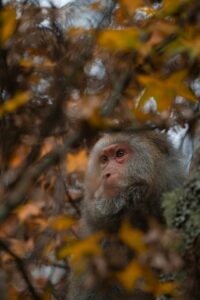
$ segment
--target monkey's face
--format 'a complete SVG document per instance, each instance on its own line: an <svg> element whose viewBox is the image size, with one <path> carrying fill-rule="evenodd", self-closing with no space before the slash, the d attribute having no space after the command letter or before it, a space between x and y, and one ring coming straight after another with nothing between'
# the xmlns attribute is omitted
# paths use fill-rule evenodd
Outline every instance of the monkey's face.
<svg viewBox="0 0 200 300"><path fill-rule="evenodd" d="M116 195L120 192L126 187L125 182L125 176L128 163L131 159L133 154L133 151L129 145L124 143L115 143L103 148L100 152L98 156L98 162L100 170L100 180L103 191L105 196L111 197Z"/></svg>
<svg viewBox="0 0 200 300"><path fill-rule="evenodd" d="M122 141L115 141L112 143L104 139L99 142L95 147L90 158L86 180L86 186L84 214L89 222L92 222L95 228L107 228L108 224L115 227L121 222L121 218L135 209L138 209L143 206L144 200L147 194L148 186L145 176L142 176L143 168L138 168L139 160L141 165L145 159L146 149L141 153L138 142L134 147L128 140ZM106 144L102 144L104 140Z"/></svg>
<svg viewBox="0 0 200 300"><path fill-rule="evenodd" d="M85 193L84 204L88 213L92 215L93 219L96 219L100 216L111 216L118 214L118 212L128 212L132 209L140 208L143 204L149 193L149 185L153 177L155 161L151 154L152 146L144 141L143 139L137 137L106 135L96 143L91 153L86 174L85 183Z"/></svg>
<svg viewBox="0 0 200 300"><path fill-rule="evenodd" d="M151 180L154 162L152 159L148 149L148 144L144 148L143 141L135 139L133 143L130 142L126 136L119 140L118 137L112 141L109 136L105 136L104 138L100 139L93 149L89 161L88 168L86 173L85 188L85 199L92 201L96 199L103 199L109 201L116 197L127 194L129 199L130 190L135 195L134 198L138 198L138 185L141 191L141 186L145 186L145 190Z"/></svg>

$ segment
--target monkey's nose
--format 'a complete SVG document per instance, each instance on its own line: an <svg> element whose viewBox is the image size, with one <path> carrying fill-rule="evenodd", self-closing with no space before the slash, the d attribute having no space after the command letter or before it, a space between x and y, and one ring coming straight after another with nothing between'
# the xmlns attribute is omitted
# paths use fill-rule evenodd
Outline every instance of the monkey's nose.
<svg viewBox="0 0 200 300"><path fill-rule="evenodd" d="M111 175L111 173L106 173L105 176L107 178L109 178Z"/></svg>

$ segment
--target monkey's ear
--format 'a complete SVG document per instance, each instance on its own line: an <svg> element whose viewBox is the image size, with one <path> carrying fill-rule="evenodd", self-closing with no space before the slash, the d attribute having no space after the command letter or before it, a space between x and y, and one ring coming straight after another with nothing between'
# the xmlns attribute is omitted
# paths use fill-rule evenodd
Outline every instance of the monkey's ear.
<svg viewBox="0 0 200 300"><path fill-rule="evenodd" d="M152 133L148 133L148 137L151 141L162 154L169 155L171 151L171 146L167 139L165 135L161 133L151 132Z"/></svg>

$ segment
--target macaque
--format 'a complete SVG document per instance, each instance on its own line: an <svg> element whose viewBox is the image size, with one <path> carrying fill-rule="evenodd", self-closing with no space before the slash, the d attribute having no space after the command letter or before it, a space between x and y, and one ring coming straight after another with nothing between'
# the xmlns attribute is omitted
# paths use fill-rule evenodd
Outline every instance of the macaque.
<svg viewBox="0 0 200 300"><path fill-rule="evenodd" d="M118 231L123 220L128 218L129 222L135 227L145 232L148 230L149 220L154 219L161 224L165 224L161 203L162 194L172 190L183 183L184 175L180 157L164 134L153 132L142 132L133 134L123 133L105 134L96 144L91 152L85 179L85 196L83 201L81 226L83 233L83 237L89 235L101 230L111 233L114 233ZM84 281L84 273L82 278L72 283L69 300L90 300L130 299L122 295L113 296L113 292L109 291L105 294L99 290L93 293L83 291L82 281ZM134 300L150 300L155 298L153 296L137 290L135 296L130 298Z"/></svg>

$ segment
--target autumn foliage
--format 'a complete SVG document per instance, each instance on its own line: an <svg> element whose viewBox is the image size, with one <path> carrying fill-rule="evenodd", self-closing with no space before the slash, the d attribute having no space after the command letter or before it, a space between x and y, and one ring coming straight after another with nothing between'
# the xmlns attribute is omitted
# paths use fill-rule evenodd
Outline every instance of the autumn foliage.
<svg viewBox="0 0 200 300"><path fill-rule="evenodd" d="M87 266L91 270L91 283L96 280L113 281L124 286L129 294L135 286L160 296L167 294L179 299L179 281L171 280L170 274L178 271L182 264L178 250L180 245L177 233L166 231L153 221L149 233L145 234L124 223L118 235L110 237L113 244L108 253L104 253L100 244L106 233L100 232L80 242L77 233L78 221L81 215L80 207L84 189L84 174L90 149L100 134L106 130L140 130L157 128L166 131L175 126L188 126L188 131L192 131L194 123L200 116L196 109L199 95L200 19L200 6L198 0L157 1L127 0L113 1L113 6L104 18L110 19L107 23L100 21L98 26L87 28L67 24L71 14L66 7L60 9L53 7L43 8L35 1L10 1L5 4L0 3L0 223L0 295L1 300L20 299L64 299L67 292L70 268L75 267L80 273ZM118 266L120 254L114 250L117 243L122 243L134 251L135 257L130 261L124 261ZM101 1L95 1L86 8L97 13L102 10ZM64 12L66 19L65 27L59 22ZM160 280L159 273L170 279Z"/></svg>

